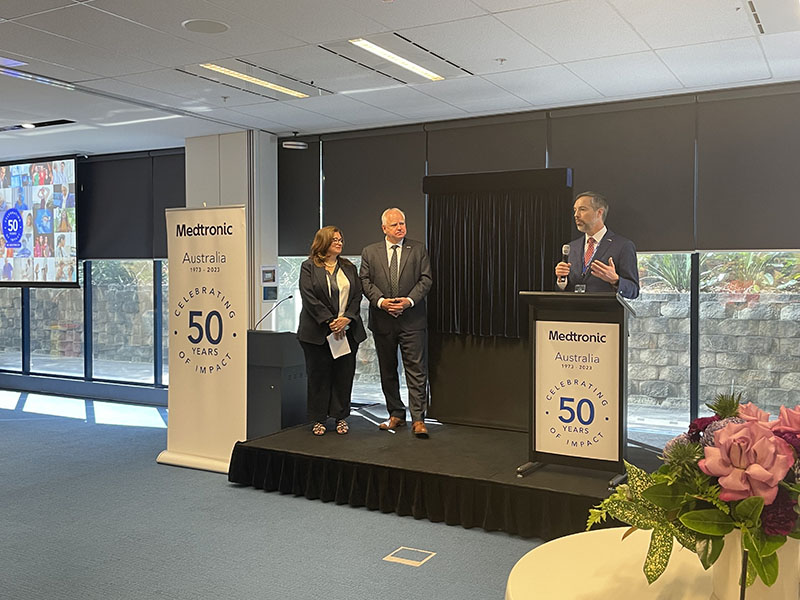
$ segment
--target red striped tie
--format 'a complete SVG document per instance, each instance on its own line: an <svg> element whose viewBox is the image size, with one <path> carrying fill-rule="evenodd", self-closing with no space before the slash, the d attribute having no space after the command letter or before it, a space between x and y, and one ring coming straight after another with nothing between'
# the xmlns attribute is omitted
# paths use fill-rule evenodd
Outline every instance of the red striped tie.
<svg viewBox="0 0 800 600"><path fill-rule="evenodd" d="M587 268L593 256L595 248L596 241L592 236L588 240L586 251L584 258L584 272Z"/></svg>

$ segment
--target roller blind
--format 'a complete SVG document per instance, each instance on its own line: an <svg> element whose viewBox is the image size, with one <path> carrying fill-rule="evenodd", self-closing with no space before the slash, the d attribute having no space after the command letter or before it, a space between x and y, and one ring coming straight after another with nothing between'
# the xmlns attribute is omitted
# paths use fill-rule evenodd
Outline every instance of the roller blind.
<svg viewBox="0 0 800 600"><path fill-rule="evenodd" d="M692 99L678 104L654 106L633 103L621 105L618 110L586 112L577 110L554 111L551 123L550 167L573 167L575 193L592 190L606 195L610 205L607 223L610 229L634 241L638 251L690 251L694 249L694 160L695 106ZM579 233L573 227L573 233L576 238Z"/></svg>

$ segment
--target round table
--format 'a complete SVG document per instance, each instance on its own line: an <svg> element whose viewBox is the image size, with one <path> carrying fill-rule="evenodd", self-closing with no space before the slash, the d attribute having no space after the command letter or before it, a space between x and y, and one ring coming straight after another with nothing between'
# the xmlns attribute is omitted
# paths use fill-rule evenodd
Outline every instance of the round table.
<svg viewBox="0 0 800 600"><path fill-rule="evenodd" d="M600 598L626 598L664 600L709 600L712 594L711 573L703 570L697 555L674 542L667 570L650 586L642 570L649 543L651 531L637 530L623 541L622 536L628 528L622 527L590 531L559 538L541 545L524 555L513 568L508 578L505 600L596 600Z"/></svg>

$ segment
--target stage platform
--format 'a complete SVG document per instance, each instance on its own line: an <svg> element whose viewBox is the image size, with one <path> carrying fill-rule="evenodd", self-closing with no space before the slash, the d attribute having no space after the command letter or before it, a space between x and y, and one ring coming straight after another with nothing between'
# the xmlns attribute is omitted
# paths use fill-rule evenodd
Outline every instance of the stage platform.
<svg viewBox="0 0 800 600"><path fill-rule="evenodd" d="M527 434L486 428L430 423L430 439L418 440L410 433L410 424L394 433L377 430L382 415L368 407L356 410L349 419L350 434L338 436L333 429L321 437L312 436L308 425L292 428L264 437L235 444L230 465L229 481L265 490L354 506L471 528L475 527L547 540L584 530L589 509L608 495L607 484L613 474L551 465L522 478L516 477L516 467L527 462Z"/></svg>

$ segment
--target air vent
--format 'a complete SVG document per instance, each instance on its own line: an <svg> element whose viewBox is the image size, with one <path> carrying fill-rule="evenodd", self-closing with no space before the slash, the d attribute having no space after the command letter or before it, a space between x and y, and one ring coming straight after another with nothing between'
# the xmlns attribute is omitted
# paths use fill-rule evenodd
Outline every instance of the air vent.
<svg viewBox="0 0 800 600"><path fill-rule="evenodd" d="M314 95L329 95L335 93L333 92L315 85L311 82L304 81L289 75L284 74L255 63L250 62L240 58L236 58L235 61L263 71L277 77L288 80L301 85L311 88L318 93Z"/></svg>
<svg viewBox="0 0 800 600"><path fill-rule="evenodd" d="M760 34L771 34L791 32L800 30L800 2L796 0L749 0L746 5L750 11L754 26Z"/></svg>
<svg viewBox="0 0 800 600"><path fill-rule="evenodd" d="M179 68L175 68L175 70L181 73L199 78L207 81L243 92L271 100L280 100L276 97L264 94L239 86L225 82L203 75Z"/></svg>
<svg viewBox="0 0 800 600"><path fill-rule="evenodd" d="M364 40L436 74L445 79L450 79L474 74L457 64L397 33L385 33L365 36ZM430 80L419 74L413 73L382 57L370 53L348 41L341 41L317 46L320 48L381 75L403 84L414 83L424 83Z"/></svg>

